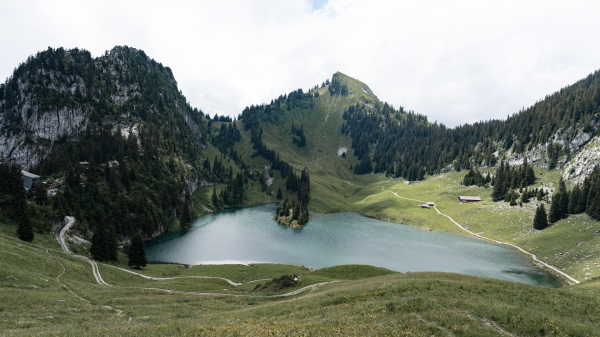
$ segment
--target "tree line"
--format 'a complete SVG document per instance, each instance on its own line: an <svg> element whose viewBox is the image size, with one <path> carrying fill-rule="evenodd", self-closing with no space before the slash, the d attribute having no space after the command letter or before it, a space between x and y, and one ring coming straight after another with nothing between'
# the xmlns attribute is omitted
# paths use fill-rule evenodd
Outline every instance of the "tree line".
<svg viewBox="0 0 600 337"><path fill-rule="evenodd" d="M402 177L409 180L419 179L418 169L423 168L426 174L433 174L445 169L450 165L458 171L474 166L495 166L497 161L495 150L510 150L514 153L522 153L538 145L546 143L562 128L567 143L574 139L578 130L592 132L597 113L600 112L600 72L596 71L586 78L551 95L547 96L527 109L523 109L504 120L490 120L458 126L450 129L442 124L428 122L426 116L407 111L403 107L396 108L386 103L377 103L371 106L360 102L350 106L343 114L345 121L341 128L341 132L352 136L352 147L359 160L373 149L373 156L369 159L374 167L369 171L365 163L356 173L361 174L373 172ZM558 145L551 142L546 151L548 165L552 170L563 151Z"/></svg>

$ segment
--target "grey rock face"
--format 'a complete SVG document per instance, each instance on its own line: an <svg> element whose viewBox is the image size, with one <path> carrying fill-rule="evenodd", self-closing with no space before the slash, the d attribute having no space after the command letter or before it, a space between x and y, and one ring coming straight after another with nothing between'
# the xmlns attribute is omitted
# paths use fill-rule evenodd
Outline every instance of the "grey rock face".
<svg viewBox="0 0 600 337"><path fill-rule="evenodd" d="M565 166L563 174L563 178L572 184L581 184L586 177L591 174L596 165L600 164L600 138L596 136L579 152L574 156L571 159Z"/></svg>

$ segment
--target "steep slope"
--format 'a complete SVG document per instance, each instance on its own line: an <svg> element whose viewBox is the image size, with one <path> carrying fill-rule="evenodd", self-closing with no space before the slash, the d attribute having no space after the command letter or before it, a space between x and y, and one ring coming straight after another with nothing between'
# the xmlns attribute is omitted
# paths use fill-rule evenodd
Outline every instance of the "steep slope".
<svg viewBox="0 0 600 337"><path fill-rule="evenodd" d="M135 123L152 121L156 124L174 124L189 141L195 142L202 134L202 112L191 108L177 88L177 83L170 69L146 56L144 52L125 46L114 48L99 58L92 58L88 51L80 50L49 49L29 57L27 61L19 65L6 83L0 85L0 151L26 168L36 164L50 153L53 143L59 140L65 141L78 136L90 125L130 126ZM182 123L189 127L181 129Z"/></svg>
<svg viewBox="0 0 600 337"><path fill-rule="evenodd" d="M205 147L207 124L203 112L191 108L181 93L170 69L150 58L142 51L119 45L100 57L94 58L85 50L48 49L28 58L0 88L0 153L22 167L40 175L60 188L60 193L52 203L43 200L30 205L30 214L41 222L60 219L60 213L75 215L80 224L76 227L84 232L104 227L112 227L124 241L133 233L140 230L148 237L164 232L168 227L173 215L179 216L185 204L184 190L193 191L198 183L207 179L223 181L222 174L213 175L202 167L201 147ZM90 162L86 167L79 162Z"/></svg>
<svg viewBox="0 0 600 337"><path fill-rule="evenodd" d="M264 156L257 156L257 152L252 143L252 133L261 134L262 141L284 161L290 164L298 172L306 168L310 171L311 187L311 196L310 209L322 212L350 211L352 206L346 205L345 198L354 191L353 183L356 178L349 166L356 166L357 161L351 153L352 138L340 132L343 121L343 113L349 106L360 102L371 105L381 104L366 85L338 72L333 78L338 79L346 86L345 93L329 91L330 85L317 86L305 93L301 89L278 97L268 105L252 106L245 109L237 123L242 135L241 140L234 147L244 161L252 167L257 168L272 164L271 160L265 160ZM275 192L283 180L281 173L277 171L274 176L273 185L269 190Z"/></svg>

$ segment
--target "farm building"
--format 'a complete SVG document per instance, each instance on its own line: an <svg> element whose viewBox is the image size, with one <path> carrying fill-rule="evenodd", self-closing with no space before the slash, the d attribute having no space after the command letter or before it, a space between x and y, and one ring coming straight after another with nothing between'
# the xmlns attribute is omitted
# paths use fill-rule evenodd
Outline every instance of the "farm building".
<svg viewBox="0 0 600 337"><path fill-rule="evenodd" d="M37 185L39 181L40 176L31 173L26 171L22 170L22 178L24 182L24 186L26 190L28 190Z"/></svg>
<svg viewBox="0 0 600 337"><path fill-rule="evenodd" d="M468 196L459 196L459 201L461 204L466 203L471 203L480 202L482 201L480 197Z"/></svg>

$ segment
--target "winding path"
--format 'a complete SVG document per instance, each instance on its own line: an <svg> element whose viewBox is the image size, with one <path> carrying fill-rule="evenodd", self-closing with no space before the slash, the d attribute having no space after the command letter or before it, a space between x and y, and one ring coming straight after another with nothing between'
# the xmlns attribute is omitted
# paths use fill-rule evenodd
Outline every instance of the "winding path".
<svg viewBox="0 0 600 337"><path fill-rule="evenodd" d="M438 213L438 214L446 217L463 230L477 237L493 242L500 244L507 245L511 246L526 254L531 256L534 261L538 262L548 268L555 271L565 277L570 281L576 284L580 283L580 282L567 274L561 271L557 268L545 262L538 259L535 254L529 252L518 246L511 243L507 243L485 237L476 233L470 231L463 227L459 224L453 219L449 216L440 212L435 205L434 208Z"/></svg>
<svg viewBox="0 0 600 337"><path fill-rule="evenodd" d="M119 267L103 264L103 265L121 270L150 280L166 280L186 278L215 279L220 279L225 281L234 286L242 285L244 283L237 283L228 279L219 277L201 276L186 276L166 278L162 278L152 277L124 269ZM65 233L70 229L74 222L74 218L70 216L66 216L66 224L57 232L56 237L61 246L62 250L67 253L71 253L65 243L64 238ZM94 261L82 255L74 255L77 257L85 260L91 264L94 278L95 278L97 283L106 286L113 286L104 281L100 273L97 262ZM249 283L266 280L271 280L269 279L263 279L261 280L253 280L246 283ZM151 288L157 290L159 289Z"/></svg>
<svg viewBox="0 0 600 337"><path fill-rule="evenodd" d="M63 283L60 281L60 277L66 272L66 269L62 263L56 259L50 254L49 249L46 249L46 253L49 255L50 259L51 259L59 263L63 270L62 271L56 278L57 283L58 283L65 288L73 295L82 301L89 305L94 305L88 300L83 298L73 291ZM117 314L118 318L124 316L124 314L123 310L117 309L107 305L99 305L105 308L110 310L114 310ZM129 320L131 320L131 317L129 317ZM98 282L98 277L97 280ZM104 284L107 285L109 284Z"/></svg>
<svg viewBox="0 0 600 337"><path fill-rule="evenodd" d="M486 237L476 233L470 231L462 226L458 223L451 217L443 213L438 210L437 206L433 206L438 213L438 214L446 217L452 222L460 228L466 232L470 234L479 238L484 239L496 243L504 245L508 245L513 247L517 249L523 253L531 256L533 260L558 273L566 278L569 283L577 284L581 282L568 275L557 268L545 262L538 259L535 254L533 254L516 245L511 243L507 243ZM424 202L416 199L412 199L400 196L395 192L387 190L395 195L399 198L420 202Z"/></svg>
<svg viewBox="0 0 600 337"><path fill-rule="evenodd" d="M142 288L148 290L154 290L166 292L171 293L191 295L210 296L220 296L243 297L266 298L279 297L283 297L292 296L300 293L312 288L331 283L340 281L332 281L330 282L323 282L310 285L296 290L288 293L276 295L252 295L236 294L214 293L209 293L191 292L171 290L158 288Z"/></svg>
<svg viewBox="0 0 600 337"><path fill-rule="evenodd" d="M65 243L64 238L65 233L67 232L74 223L74 217L70 216L66 216L65 219L66 223L62 226L58 232L57 231L56 237L58 241L61 246L61 249L65 252L70 253L69 249Z"/></svg>
<svg viewBox="0 0 600 337"><path fill-rule="evenodd" d="M330 282L324 282L310 285L285 294L275 295L267 295L263 296L257 295L232 294L222 293L214 293L192 292L181 291L157 288L151 288L145 287L141 289L150 290L162 291L170 293L191 295L214 296L252 297L282 297L295 295L317 286L340 281L332 281ZM162 280L166 280L186 278L219 279L223 280L234 286L238 286L245 283L238 283L228 279L219 277L201 276L186 276L166 278L160 278L152 277L131 271L119 267L103 264L102 265L118 269L125 272L139 276L146 279L159 281ZM112 286L104 281L101 276L97 263L84 256L78 255L74 256L84 259L92 265L93 274L98 284L106 286ZM271 280L273 279L264 279L248 281L247 283L252 283L260 281Z"/></svg>
<svg viewBox="0 0 600 337"><path fill-rule="evenodd" d="M127 270L127 269L105 264L103 264L103 265L121 270L150 280L158 280L156 281L164 280L168 280L186 278L190 278L213 279L220 279L225 281L234 286L238 286L244 284L242 283L237 283L231 280L224 278L219 277L203 276L184 276L165 278L160 278L147 276L142 274ZM262 281L260 280L256 280L254 281L250 281L246 283L249 283L258 281ZM267 279L270 280L272 279Z"/></svg>

